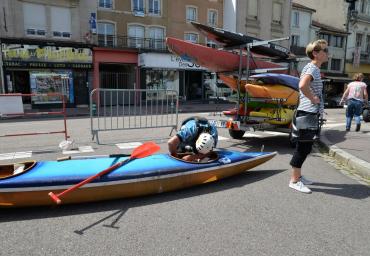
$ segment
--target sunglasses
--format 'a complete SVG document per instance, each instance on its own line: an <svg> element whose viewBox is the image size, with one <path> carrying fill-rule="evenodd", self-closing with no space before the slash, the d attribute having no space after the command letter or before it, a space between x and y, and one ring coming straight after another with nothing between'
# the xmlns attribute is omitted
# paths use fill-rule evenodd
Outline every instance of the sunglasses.
<svg viewBox="0 0 370 256"><path fill-rule="evenodd" d="M326 48L319 50L314 50L318 52L322 51L326 53L330 52L329 51L329 49L327 48Z"/></svg>

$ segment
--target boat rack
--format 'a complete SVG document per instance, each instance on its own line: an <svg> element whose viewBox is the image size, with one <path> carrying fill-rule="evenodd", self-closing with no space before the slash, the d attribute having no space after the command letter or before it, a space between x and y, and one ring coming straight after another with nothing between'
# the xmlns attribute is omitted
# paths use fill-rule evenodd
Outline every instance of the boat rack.
<svg viewBox="0 0 370 256"><path fill-rule="evenodd" d="M276 110L278 114L276 117L252 117L247 114L240 115L238 110L233 121L229 121L228 127L229 131L231 137L238 139L242 138L246 130L253 131L271 131L287 133L291 133L291 123L285 125L281 124L271 124L267 121L286 121L280 114L283 107L293 109L296 107L289 105L283 105L288 100L285 98L265 98L249 97L248 93L245 94L245 96L241 94L240 89L240 82L243 76L248 82L249 75L251 71L249 68L249 61L251 54L251 48L256 46L267 45L271 42L285 40L289 40L289 36L284 38L255 42L243 45L240 46L240 61L237 84L239 84L237 94L238 96L236 104L237 104L236 109L239 110L239 107L242 103L244 106L244 113L248 113L248 103L253 102L272 103L276 106ZM247 58L247 66L245 70L242 70L242 65L241 65L243 57ZM242 55L242 49L247 48L247 52L246 56Z"/></svg>

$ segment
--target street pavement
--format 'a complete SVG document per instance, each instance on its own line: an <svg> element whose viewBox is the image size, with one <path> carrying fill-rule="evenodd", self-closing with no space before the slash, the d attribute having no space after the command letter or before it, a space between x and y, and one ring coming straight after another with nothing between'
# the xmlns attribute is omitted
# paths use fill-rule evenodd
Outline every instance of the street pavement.
<svg viewBox="0 0 370 256"><path fill-rule="evenodd" d="M360 132L355 132L355 124L353 120L351 131L347 132L345 129L345 109L340 108L338 109L327 109L325 117L328 122L324 125L321 139L323 148L328 151L329 155L333 157L342 164L364 178L370 181L370 123L362 122Z"/></svg>
<svg viewBox="0 0 370 256"><path fill-rule="evenodd" d="M352 124L352 128L350 132L345 132L345 109L341 108L325 109L326 114L325 117L327 121L322 130L321 143L320 142L321 148L337 161L347 168L350 169L365 179L370 181L370 124L362 121L361 132L355 132L355 123ZM179 105L179 113L191 113L208 112L215 119L225 119L221 114L222 110L233 108L234 105L221 100L217 101L211 101L207 104L184 103ZM75 108L66 110L69 117L75 117L79 116L84 117L88 116L89 112L88 108Z"/></svg>
<svg viewBox="0 0 370 256"><path fill-rule="evenodd" d="M370 234L370 191L369 186L346 174L332 162L332 158L323 156L316 148L306 161L303 170L304 174L317 182L310 187L314 193L307 195L291 190L288 186L290 168L289 163L293 150L290 146L287 134L268 132L247 132L242 140L231 139L226 129L219 129L219 147L232 150L246 151L277 151L278 155L268 162L240 175L221 181L179 191L138 198L117 200L77 205L62 205L58 207L44 207L0 210L0 223L2 247L1 255L123 255L368 255L370 250L369 238ZM101 145L91 141L89 117L79 115L68 117L68 129L76 150L62 152L57 145L63 138L61 134L0 138L0 154L23 151L28 153L27 159L52 160L65 155L85 155L130 153L136 141L155 140L161 147L161 153L167 152L166 142L169 137L170 128L107 132L100 135ZM38 131L45 129L56 130L62 126L61 119L0 122L0 134L10 131L21 132L25 128ZM325 137L330 139L330 135L341 131L344 120L344 109L328 109L328 122L324 129ZM179 120L195 114L217 119L223 118L213 106L210 113L206 106L193 105L194 113L180 113ZM0 160L0 164L24 160L24 158ZM360 134L352 132L345 135L349 141ZM368 128L368 124L363 124L363 132ZM361 136L369 135L361 132Z"/></svg>

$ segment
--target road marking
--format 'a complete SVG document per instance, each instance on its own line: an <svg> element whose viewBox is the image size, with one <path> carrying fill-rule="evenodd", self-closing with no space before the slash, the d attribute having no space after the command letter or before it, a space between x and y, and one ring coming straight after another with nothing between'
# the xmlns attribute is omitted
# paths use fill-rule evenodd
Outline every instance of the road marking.
<svg viewBox="0 0 370 256"><path fill-rule="evenodd" d="M229 138L220 136L218 136L218 140L220 141L225 140L229 140Z"/></svg>
<svg viewBox="0 0 370 256"><path fill-rule="evenodd" d="M332 128L341 126L345 126L347 124L343 123L333 123L329 124L327 123L322 126L325 128Z"/></svg>
<svg viewBox="0 0 370 256"><path fill-rule="evenodd" d="M85 153L89 153L94 152L94 149L90 146L79 146L78 149L68 150L63 150L62 154L70 154Z"/></svg>
<svg viewBox="0 0 370 256"><path fill-rule="evenodd" d="M32 155L32 151L28 151L24 152L16 152L0 154L0 160L8 160L13 159L26 158L30 158Z"/></svg>
<svg viewBox="0 0 370 256"><path fill-rule="evenodd" d="M287 134L285 133L280 132L268 131L264 131L264 133L271 135L278 135Z"/></svg>
<svg viewBox="0 0 370 256"><path fill-rule="evenodd" d="M132 142L128 143L120 143L115 145L121 149L130 149L135 148L143 144L140 142Z"/></svg>
<svg viewBox="0 0 370 256"><path fill-rule="evenodd" d="M251 137L262 138L263 136L264 135L260 135L255 133L246 133L248 132L244 133L243 137L248 137L249 138Z"/></svg>

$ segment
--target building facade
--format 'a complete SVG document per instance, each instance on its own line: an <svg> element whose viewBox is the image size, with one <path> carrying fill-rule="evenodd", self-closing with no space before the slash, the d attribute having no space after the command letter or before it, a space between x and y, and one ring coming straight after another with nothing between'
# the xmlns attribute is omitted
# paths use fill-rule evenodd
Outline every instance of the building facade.
<svg viewBox="0 0 370 256"><path fill-rule="evenodd" d="M93 23L91 19L96 13L96 5L95 1L60 0L52 1L41 0L37 1L17 1L5 0L0 3L3 12L4 24L0 29L1 47L2 91L6 93L45 93L54 92L63 94L67 100L69 106L88 105L88 95L92 80L92 56L90 30ZM35 97L28 100L32 106L39 107L54 103L52 99L44 99Z"/></svg>
<svg viewBox="0 0 370 256"><path fill-rule="evenodd" d="M209 0L205 1L195 0L180 1L158 0L132 0L114 1L106 0L98 3L98 31L96 40L99 47L94 48L94 88L102 87L156 89L165 89L178 91L180 98L186 100L202 100L207 98L207 86L205 82L208 75L206 69L181 59L168 52L165 42L167 36L179 38L193 42L211 45L213 42L209 41L203 36L191 25L191 21L222 27L223 1L219 0ZM121 76L123 80L117 79L118 83L112 85L113 77ZM106 81L110 81L108 86Z"/></svg>
<svg viewBox="0 0 370 256"><path fill-rule="evenodd" d="M223 2L226 15L224 17L224 23L228 26L224 28L240 33L241 33L264 40L276 39L286 37L290 35L291 0L267 0L263 1L253 0L232 0ZM289 48L289 39L276 43ZM230 15L233 11L235 15Z"/></svg>

